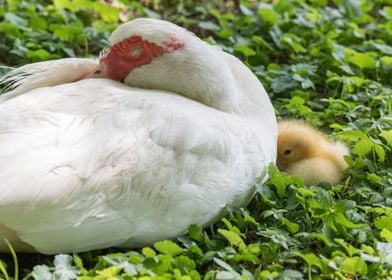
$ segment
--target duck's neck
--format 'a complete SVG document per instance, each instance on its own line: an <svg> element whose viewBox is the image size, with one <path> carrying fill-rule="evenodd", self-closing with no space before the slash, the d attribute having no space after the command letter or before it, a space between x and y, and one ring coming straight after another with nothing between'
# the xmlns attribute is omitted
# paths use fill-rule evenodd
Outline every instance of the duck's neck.
<svg viewBox="0 0 392 280"><path fill-rule="evenodd" d="M177 93L221 111L233 114L238 114L247 117L259 117L267 115L266 110L271 111L272 116L272 106L261 84L248 68L242 64L239 60L217 49L209 47L201 51L197 49L182 52L178 52L174 55L168 54L156 59L153 63L144 66L139 69L135 69L128 76L125 81L126 84L139 87L157 89L163 89Z"/></svg>

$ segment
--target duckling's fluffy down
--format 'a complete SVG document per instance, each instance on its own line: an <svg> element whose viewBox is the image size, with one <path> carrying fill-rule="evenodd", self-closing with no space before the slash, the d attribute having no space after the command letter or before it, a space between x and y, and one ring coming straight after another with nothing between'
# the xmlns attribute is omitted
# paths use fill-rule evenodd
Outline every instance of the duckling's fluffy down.
<svg viewBox="0 0 392 280"><path fill-rule="evenodd" d="M303 178L306 184L315 184L324 181L334 184L338 183L342 178L347 167L344 156L349 154L349 150L344 143L330 141L324 134L304 122L295 120L281 120L278 125L278 158L277 162L280 169L292 175L296 175Z"/></svg>

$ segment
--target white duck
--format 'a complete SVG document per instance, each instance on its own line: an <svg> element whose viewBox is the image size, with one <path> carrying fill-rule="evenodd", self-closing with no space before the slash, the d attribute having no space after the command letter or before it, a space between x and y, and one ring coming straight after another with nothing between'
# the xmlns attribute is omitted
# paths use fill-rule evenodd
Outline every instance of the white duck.
<svg viewBox="0 0 392 280"><path fill-rule="evenodd" d="M7 250L2 240L6 236L17 251L36 251L44 253L77 252L113 246L134 247L177 236L185 232L190 224L207 225L220 216L227 205L241 206L246 204L254 192L254 183L266 178L266 166L276 160L277 126L270 100L257 78L238 59L202 41L186 30L169 22L150 19L137 19L120 26L111 36L112 49L97 61L86 59L64 59L27 65L13 71L6 77L5 82L14 82L16 88L0 97L0 251Z"/></svg>

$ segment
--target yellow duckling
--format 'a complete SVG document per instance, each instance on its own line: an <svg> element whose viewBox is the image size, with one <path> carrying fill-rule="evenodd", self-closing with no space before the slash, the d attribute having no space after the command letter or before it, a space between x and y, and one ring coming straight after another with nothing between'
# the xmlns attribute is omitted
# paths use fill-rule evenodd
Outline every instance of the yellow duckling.
<svg viewBox="0 0 392 280"><path fill-rule="evenodd" d="M343 156L349 154L349 150L346 145L340 142L332 142L324 135L319 131L307 124L301 121L291 120L283 120L278 123L278 146L277 164L279 169L291 175L296 175L302 177L306 185L313 184L317 184L323 181L335 184L341 180L344 174L344 171L348 166L344 160Z"/></svg>

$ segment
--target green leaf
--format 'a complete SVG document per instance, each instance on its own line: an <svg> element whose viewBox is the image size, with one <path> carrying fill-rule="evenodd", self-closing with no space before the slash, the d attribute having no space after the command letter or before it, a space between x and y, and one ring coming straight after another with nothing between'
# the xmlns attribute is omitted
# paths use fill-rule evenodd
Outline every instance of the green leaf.
<svg viewBox="0 0 392 280"><path fill-rule="evenodd" d="M335 224L342 226L349 229L360 228L365 226L365 224L358 223L354 223L348 220L343 213L336 213L335 217L334 215L334 220Z"/></svg>
<svg viewBox="0 0 392 280"><path fill-rule="evenodd" d="M268 8L260 8L258 11L258 13L261 19L268 23L272 25L276 23L278 21L278 17L276 13L272 9Z"/></svg>
<svg viewBox="0 0 392 280"><path fill-rule="evenodd" d="M143 9L146 14L149 18L160 19L162 18L160 14L146 7L143 8Z"/></svg>
<svg viewBox="0 0 392 280"><path fill-rule="evenodd" d="M383 146L376 144L374 144L373 148L375 151L378 157L381 162L384 162L385 158L385 151L383 147Z"/></svg>
<svg viewBox="0 0 392 280"><path fill-rule="evenodd" d="M38 265L34 267L32 274L33 278L37 280L49 280L53 279L52 276L52 274L49 269L48 266L44 265Z"/></svg>
<svg viewBox="0 0 392 280"><path fill-rule="evenodd" d="M196 269L196 265L195 261L191 260L189 257L185 256L179 256L175 258L175 263L176 261L177 266L181 271L183 273L188 273L193 270Z"/></svg>
<svg viewBox="0 0 392 280"><path fill-rule="evenodd" d="M107 279L118 275L122 270L122 268L117 266L112 266L110 267L109 267L99 271L96 271L97 274L101 276L105 277L105 279ZM60 277L59 279L61 279Z"/></svg>
<svg viewBox="0 0 392 280"><path fill-rule="evenodd" d="M352 150L353 153L357 155L364 155L368 154L371 150L374 144L369 138L363 138L356 144Z"/></svg>
<svg viewBox="0 0 392 280"><path fill-rule="evenodd" d="M160 252L167 255L171 256L175 256L181 254L183 251L183 249L177 245L177 244L172 241L168 240L163 240L165 241L160 241L155 243L154 246L155 249Z"/></svg>
<svg viewBox="0 0 392 280"><path fill-rule="evenodd" d="M68 280L75 279L79 273L78 269L76 267L72 266L73 259L71 256L63 254L59 254L61 255L56 255L54 261L55 270L53 273L55 279L61 279Z"/></svg>
<svg viewBox="0 0 392 280"><path fill-rule="evenodd" d="M374 225L379 229L386 229L390 231L392 231L392 216L383 216L376 218L374 221Z"/></svg>
<svg viewBox="0 0 392 280"><path fill-rule="evenodd" d="M281 198L285 195L286 183L284 176L280 173L276 166L272 165L270 165L268 169L268 173L270 180L271 183L276 187L278 196Z"/></svg>
<svg viewBox="0 0 392 280"><path fill-rule="evenodd" d="M392 243L381 242L377 242L376 247L384 262L389 263L387 264L392 264Z"/></svg>
<svg viewBox="0 0 392 280"><path fill-rule="evenodd" d="M314 266L315 266L321 269L322 267L322 263L320 259L315 254L311 253L303 254L299 252L298 252L293 253L297 256L301 257L308 265L309 267Z"/></svg>
<svg viewBox="0 0 392 280"><path fill-rule="evenodd" d="M230 244L241 248L245 247L245 244L240 235L234 232L222 229L218 229L218 233L219 233L227 239L230 243Z"/></svg>
<svg viewBox="0 0 392 280"><path fill-rule="evenodd" d="M202 228L199 226L194 224L190 226L188 230L188 233L191 238L195 240L200 241L203 239L202 232Z"/></svg>
<svg viewBox="0 0 392 280"><path fill-rule="evenodd" d="M335 203L334 207L335 211L343 213L356 207L356 205L355 201L349 200L341 200L336 203Z"/></svg>
<svg viewBox="0 0 392 280"><path fill-rule="evenodd" d="M380 136L384 138L389 146L392 146L392 130L383 130L382 132L381 130Z"/></svg>
<svg viewBox="0 0 392 280"><path fill-rule="evenodd" d="M96 2L94 5L94 10L99 13L102 19L107 22L118 22L120 15L120 10L117 8L113 6L109 6L99 2Z"/></svg>
<svg viewBox="0 0 392 280"><path fill-rule="evenodd" d="M207 30L219 30L221 29L220 26L210 21L202 21L204 22L199 22L198 25L200 28Z"/></svg>
<svg viewBox="0 0 392 280"><path fill-rule="evenodd" d="M30 50L26 52L27 57L31 58L33 62L34 61L43 61L49 59L51 56L51 54L47 51L43 49L38 49L40 50Z"/></svg>
<svg viewBox="0 0 392 280"><path fill-rule="evenodd" d="M213 258L214 262L220 267L224 269L226 270L224 271L231 273L229 274L224 274L226 275L230 275L230 277L235 277L233 278L222 278L217 276L216 279L241 279L240 275L227 263L222 260L218 258Z"/></svg>
<svg viewBox="0 0 392 280"><path fill-rule="evenodd" d="M392 47L390 46L381 44L373 43L373 46L377 49L384 53L388 55L392 55Z"/></svg>
<svg viewBox="0 0 392 280"><path fill-rule="evenodd" d="M351 49L346 49L344 52L345 58L347 61L354 65L355 65L361 69L374 69L376 64L376 62L370 55L362 53L357 52Z"/></svg>
<svg viewBox="0 0 392 280"><path fill-rule="evenodd" d="M373 173L368 173L367 176L366 176L369 181L375 184L377 184L381 182L381 177L380 177L377 175Z"/></svg>
<svg viewBox="0 0 392 280"><path fill-rule="evenodd" d="M355 275L357 274L364 275L367 273L367 266L364 260L363 260L359 257L350 257L344 259L342 264L339 269L341 271L344 273Z"/></svg>
<svg viewBox="0 0 392 280"><path fill-rule="evenodd" d="M300 272L295 270L287 269L281 273L281 278L279 279L304 279L303 274Z"/></svg>
<svg viewBox="0 0 392 280"><path fill-rule="evenodd" d="M354 247L350 244L340 239L335 239L335 242L341 245L345 250L350 257L355 256L353 255L358 254L359 250Z"/></svg>
<svg viewBox="0 0 392 280"><path fill-rule="evenodd" d="M300 228L301 227L297 224L292 222L286 218L284 217L281 218L283 224L285 225L291 234L294 234L298 232Z"/></svg>
<svg viewBox="0 0 392 280"><path fill-rule="evenodd" d="M390 68L392 68L392 56L384 56L380 58L380 62L384 65Z"/></svg>
<svg viewBox="0 0 392 280"><path fill-rule="evenodd" d="M385 23L385 28L388 34L391 35L392 35L392 20L389 21Z"/></svg>
<svg viewBox="0 0 392 280"><path fill-rule="evenodd" d="M12 13L5 13L4 17L5 19L6 20L14 24L14 25L21 26L27 26L28 21Z"/></svg>
<svg viewBox="0 0 392 280"><path fill-rule="evenodd" d="M32 16L29 20L29 26L36 29L47 29L48 25L46 20L37 16Z"/></svg>
<svg viewBox="0 0 392 280"><path fill-rule="evenodd" d="M69 25L65 25L53 24L49 27L54 33L57 38L70 42L81 36L81 35L83 31L83 25L81 22L77 21Z"/></svg>
<svg viewBox="0 0 392 280"><path fill-rule="evenodd" d="M388 242L391 242L392 244L392 231L386 228L383 228L380 233L380 236Z"/></svg>
<svg viewBox="0 0 392 280"><path fill-rule="evenodd" d="M298 37L294 34L290 33L286 34L285 34L280 37L280 41L287 44L289 46L297 53L303 53L307 50L299 43L299 41Z"/></svg>
<svg viewBox="0 0 392 280"><path fill-rule="evenodd" d="M234 48L234 50L245 55L246 56L252 56L256 55L256 52L251 48L245 45L235 45Z"/></svg>
<svg viewBox="0 0 392 280"><path fill-rule="evenodd" d="M156 256L156 254L154 250L149 247L144 247L142 250L142 254L147 257L152 258Z"/></svg>

